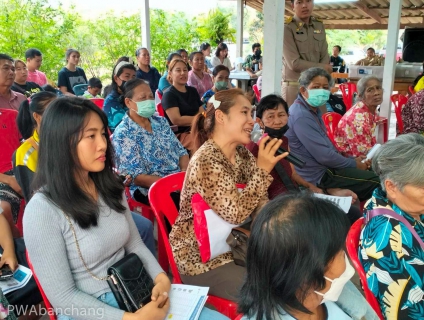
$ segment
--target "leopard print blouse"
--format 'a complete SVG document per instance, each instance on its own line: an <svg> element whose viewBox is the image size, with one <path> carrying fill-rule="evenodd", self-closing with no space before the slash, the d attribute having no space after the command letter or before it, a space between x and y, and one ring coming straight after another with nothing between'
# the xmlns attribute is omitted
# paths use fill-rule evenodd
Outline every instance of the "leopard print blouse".
<svg viewBox="0 0 424 320"><path fill-rule="evenodd" d="M233 224L241 224L249 216L268 201L267 189L273 180L272 176L264 170L257 167L255 158L244 146L237 147L235 166L228 160L214 141L210 139L196 152L189 162L181 195L179 215L170 234L170 243L180 274L193 276L201 274L233 261L232 252L227 252L203 264L201 260L197 242L194 232L193 223L193 213L191 207L191 199L194 194L199 193L212 209L224 219ZM239 192L235 183L246 184L246 188Z"/></svg>

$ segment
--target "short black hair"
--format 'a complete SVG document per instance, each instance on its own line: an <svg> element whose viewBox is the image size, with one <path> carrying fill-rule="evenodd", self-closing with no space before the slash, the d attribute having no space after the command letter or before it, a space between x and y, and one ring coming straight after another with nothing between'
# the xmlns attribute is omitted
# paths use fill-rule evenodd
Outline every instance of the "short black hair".
<svg viewBox="0 0 424 320"><path fill-rule="evenodd" d="M370 50L374 52L375 54L375 49L371 47L370 46L367 50L367 51Z"/></svg>
<svg viewBox="0 0 424 320"><path fill-rule="evenodd" d="M276 197L265 205L257 216L251 228L251 235L248 243L246 263L246 278L240 292L239 303L239 311L249 317L254 317L258 320L273 319L272 314L276 312L295 310L308 314L312 313L302 304L309 290L322 290L325 286L326 282L324 274L328 265L341 250L345 249L345 240L350 227L350 223L345 213L331 202L316 197L309 193L295 193Z"/></svg>
<svg viewBox="0 0 424 320"><path fill-rule="evenodd" d="M6 54L0 53L0 60L7 60L13 62L14 62L14 59L10 56Z"/></svg>
<svg viewBox="0 0 424 320"><path fill-rule="evenodd" d="M145 47L140 47L135 51L135 55L137 58L142 50L146 50L148 52L150 51Z"/></svg>
<svg viewBox="0 0 424 320"><path fill-rule="evenodd" d="M261 45L260 43L254 43L252 46L252 50L253 52L255 48L259 47L260 49Z"/></svg>
<svg viewBox="0 0 424 320"><path fill-rule="evenodd" d="M33 190L40 190L53 203L74 220L82 229L87 229L93 226L97 226L99 211L99 204L83 190L77 182L77 176L80 172L80 165L77 153L77 147L89 116L95 115L99 117L104 127L106 144L107 144L105 166L101 172L89 172L89 176L93 180L99 195L109 208L123 214L126 207L122 204L124 187L118 176L114 172L114 150L107 131L108 121L106 114L90 100L78 97L63 96L53 101L44 113L40 129L39 158L33 185Z"/></svg>
<svg viewBox="0 0 424 320"><path fill-rule="evenodd" d="M336 47L337 47L339 51L339 53L340 53L342 49L341 46L337 45L333 46Z"/></svg>
<svg viewBox="0 0 424 320"><path fill-rule="evenodd" d="M224 65L221 64L217 66L213 69L212 74L215 78L217 76L219 72L224 71L224 70L228 72L229 75L230 73L230 72L229 68Z"/></svg>
<svg viewBox="0 0 424 320"><path fill-rule="evenodd" d="M35 48L31 48L27 50L26 50L25 54L25 58L27 59L29 58L31 59L37 57L42 56L42 55L41 51Z"/></svg>
<svg viewBox="0 0 424 320"><path fill-rule="evenodd" d="M135 71L136 71L136 68L132 63L128 62L128 64L126 64L120 67L120 68L116 74L117 78L118 77L123 73L124 69L129 69ZM118 92L118 86L114 78L115 74L115 68L118 66L119 62L117 62L112 72L112 82L111 84L114 91ZM128 61L126 60L121 60L124 61Z"/></svg>
<svg viewBox="0 0 424 320"><path fill-rule="evenodd" d="M102 83L100 79L95 77L88 79L88 86L92 88L97 88L102 89Z"/></svg>
<svg viewBox="0 0 424 320"><path fill-rule="evenodd" d="M266 110L270 110L270 109L274 110L277 109L279 104L282 104L287 114L288 114L288 106L286 102L281 96L275 94L271 94L261 98L260 102L257 105L256 114L258 118L262 119L263 114Z"/></svg>
<svg viewBox="0 0 424 320"><path fill-rule="evenodd" d="M196 54L200 54L200 55L204 56L202 51L196 51L191 53L190 53L189 57L189 61L193 61L194 58Z"/></svg>
<svg viewBox="0 0 424 320"><path fill-rule="evenodd" d="M141 85L146 85L150 88L149 82L143 79L135 78L136 79L132 79L125 83L124 88L124 98L128 98L132 99L134 94L134 89Z"/></svg>
<svg viewBox="0 0 424 320"><path fill-rule="evenodd" d="M208 43L206 42L205 42L201 44L200 47L200 51L202 51L206 50L210 47L212 46Z"/></svg>
<svg viewBox="0 0 424 320"><path fill-rule="evenodd" d="M182 48L180 49L179 49L176 51L180 56L182 52L184 52L188 54L187 50Z"/></svg>

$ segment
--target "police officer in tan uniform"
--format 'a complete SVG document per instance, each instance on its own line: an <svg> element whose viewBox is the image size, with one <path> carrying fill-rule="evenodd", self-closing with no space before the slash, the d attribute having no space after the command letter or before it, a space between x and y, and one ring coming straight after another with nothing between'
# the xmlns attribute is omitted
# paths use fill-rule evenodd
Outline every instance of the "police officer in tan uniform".
<svg viewBox="0 0 424 320"><path fill-rule="evenodd" d="M313 4L313 0L291 0L292 6L296 16L286 19L284 29L283 63L282 80L282 95L290 107L296 98L298 93L298 80L301 72L312 67L320 67L331 73L332 69L329 56L325 30L322 22L312 16Z"/></svg>

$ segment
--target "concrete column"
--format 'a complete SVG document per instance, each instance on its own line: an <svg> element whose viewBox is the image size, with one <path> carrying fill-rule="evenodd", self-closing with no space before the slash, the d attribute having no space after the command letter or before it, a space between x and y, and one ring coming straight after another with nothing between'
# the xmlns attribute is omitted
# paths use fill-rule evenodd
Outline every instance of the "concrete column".
<svg viewBox="0 0 424 320"><path fill-rule="evenodd" d="M264 21L264 27L263 66L262 96L263 96L273 93L281 94L282 66L284 27L285 0L266 0L263 7Z"/></svg>
<svg viewBox="0 0 424 320"><path fill-rule="evenodd" d="M149 0L142 0L142 6L140 16L140 21L142 41L141 45L147 48L149 52L151 52L151 48L150 29L150 23L149 4Z"/></svg>
<svg viewBox="0 0 424 320"><path fill-rule="evenodd" d="M383 87L384 91L383 96L383 102L380 109L380 116L388 118L388 125L390 125L391 108L391 104L390 97L392 95L395 77L396 59L397 47L398 43L401 13L402 1L400 0L391 0L390 5L388 27L387 43L386 48L386 56L384 68L383 79Z"/></svg>
<svg viewBox="0 0 424 320"><path fill-rule="evenodd" d="M237 10L236 12L237 16L237 20L236 41L236 56L235 58L244 56L243 55L243 29L244 9L244 5L243 0L237 0Z"/></svg>

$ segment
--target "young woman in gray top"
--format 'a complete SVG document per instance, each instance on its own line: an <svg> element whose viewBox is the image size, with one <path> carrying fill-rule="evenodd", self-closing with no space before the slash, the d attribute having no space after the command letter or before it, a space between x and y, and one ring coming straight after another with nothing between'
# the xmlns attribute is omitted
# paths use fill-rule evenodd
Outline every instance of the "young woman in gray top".
<svg viewBox="0 0 424 320"><path fill-rule="evenodd" d="M170 289L170 281L157 262L140 238L123 194L123 185L113 171L113 152L111 143L107 134L107 119L104 113L89 100L72 97L67 97L55 100L44 115L40 131L39 158L38 167L34 182L36 193L26 207L24 219L24 232L27 249L40 283L58 315L58 319L125 319L145 319L164 320L170 305L166 295ZM120 310L105 278L109 267L129 253L134 253L139 256L155 284L152 295L152 301L135 313L130 313Z"/></svg>

